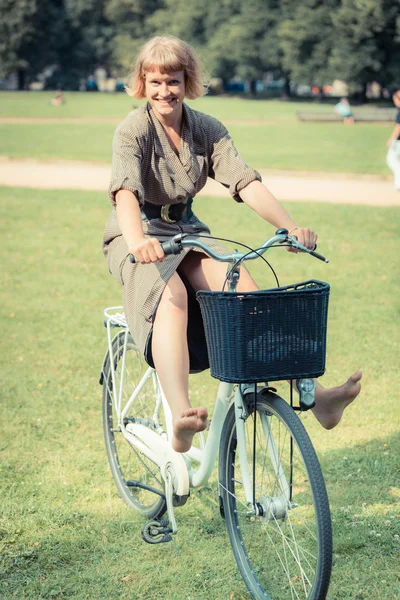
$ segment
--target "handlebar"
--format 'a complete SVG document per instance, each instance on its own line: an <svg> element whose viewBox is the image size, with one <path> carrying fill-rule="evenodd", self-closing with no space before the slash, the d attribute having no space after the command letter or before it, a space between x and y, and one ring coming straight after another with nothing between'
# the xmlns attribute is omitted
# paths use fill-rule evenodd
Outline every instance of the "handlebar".
<svg viewBox="0 0 400 600"><path fill-rule="evenodd" d="M203 242L190 236L189 234L177 234L169 240L161 243L165 255L178 254L182 251L184 247L197 247L203 250L210 257L220 262L234 263L251 260L258 258L270 248L277 245L286 243L289 246L306 253L326 263L330 260L315 251L316 245L313 250L308 249L299 242L296 237L288 235L288 230L281 228L276 231L275 235L265 241L263 245L254 251L243 253L235 250L229 254L219 254L212 249ZM130 253L129 257L131 262L135 264L136 260L134 255Z"/></svg>

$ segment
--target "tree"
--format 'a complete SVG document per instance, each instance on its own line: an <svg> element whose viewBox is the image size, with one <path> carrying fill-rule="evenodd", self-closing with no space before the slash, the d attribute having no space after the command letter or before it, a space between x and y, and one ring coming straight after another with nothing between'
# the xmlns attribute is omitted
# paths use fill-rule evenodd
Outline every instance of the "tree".
<svg viewBox="0 0 400 600"><path fill-rule="evenodd" d="M112 31L104 16L103 6L106 0L15 0L0 0L0 71L3 78L14 71L18 72L20 90L24 87L26 78L33 79L46 68L51 66L57 69L55 77L59 77L61 83L68 82L67 87L78 87L80 78L85 76L97 64L108 61L108 44Z"/></svg>
<svg viewBox="0 0 400 600"><path fill-rule="evenodd" d="M62 1L52 0L0 0L0 74L4 77L14 71L18 72L20 90L24 87L25 75L34 75L42 70L46 66L50 65L56 60L57 52L57 45L65 39L65 32L62 25L64 14Z"/></svg>
<svg viewBox="0 0 400 600"><path fill-rule="evenodd" d="M108 4L107 0L64 0L65 8L69 23L69 33L70 41L68 48L64 48L60 59L64 68L67 68L68 63L71 59L76 68L81 68L87 73L93 70L95 66L100 64L109 70L111 69L110 52L116 31L113 25L107 18L106 11Z"/></svg>
<svg viewBox="0 0 400 600"><path fill-rule="evenodd" d="M376 81L384 85L389 85L400 77L400 0L343 0L332 16L332 25L337 34L337 42L332 49L332 53L329 62L332 73L349 84L351 91L357 91L361 86L364 98L367 82Z"/></svg>
<svg viewBox="0 0 400 600"><path fill-rule="evenodd" d="M300 3L295 0L282 0L281 4L283 18L278 27L278 33L279 43L282 54L282 66L284 71L289 74L292 79L298 83L316 84L320 86L331 80L331 74L329 68L329 61L332 51L337 39L337 32L332 27L332 15L339 5L340 0L305 0Z"/></svg>
<svg viewBox="0 0 400 600"><path fill-rule="evenodd" d="M115 74L126 74L131 67L132 61L137 54L141 46L149 36L153 34L153 27L148 21L151 16L160 8L164 6L163 0L108 0L105 9L105 15L108 21L114 28L115 33L110 46L110 63Z"/></svg>
<svg viewBox="0 0 400 600"><path fill-rule="evenodd" d="M279 17L279 0L239 0L230 4L231 16L222 18L208 42L208 47L211 63L217 75L225 79L235 74L250 83L251 92L255 93L255 82L262 77L267 70L276 70L280 64L279 47L276 40L277 24Z"/></svg>
<svg viewBox="0 0 400 600"><path fill-rule="evenodd" d="M282 61L283 67L295 81L321 85L335 79L341 79L347 83L351 93L361 89L365 92L367 82L376 81L388 85L400 76L400 0L304 0L301 4L294 0L281 0L283 18L278 28L278 35L283 57Z"/></svg>

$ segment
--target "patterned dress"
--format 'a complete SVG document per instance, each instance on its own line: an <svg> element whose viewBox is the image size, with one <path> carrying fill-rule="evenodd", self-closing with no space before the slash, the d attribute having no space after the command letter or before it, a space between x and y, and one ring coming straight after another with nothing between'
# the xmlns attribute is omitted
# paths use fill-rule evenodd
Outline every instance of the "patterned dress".
<svg viewBox="0 0 400 600"><path fill-rule="evenodd" d="M148 203L157 205L178 204L194 197L205 185L208 177L220 182L225 186L236 201L242 202L238 192L252 181L261 179L258 172L248 167L238 153L225 127L215 118L194 110L183 104L183 114L179 157L172 149L162 126L153 113L151 106L147 104L127 117L116 130L113 143L112 175L109 190L109 197L113 207L110 217L106 224L103 241L103 250L111 273L123 286L123 305L129 328L136 343L150 365L154 367L151 352L151 337L153 322L159 300L168 280L178 268L188 250L177 256L169 256L161 263L133 264L128 260L129 251L118 224L115 207L115 193L122 188L133 192L141 205ZM189 317L188 338L191 372L209 368L200 313L189 285L185 282L189 295ZM180 232L192 234L210 234L210 229L193 214L189 219L169 223L160 218L148 219L143 216L143 229L145 234L163 241ZM218 243L208 240L209 245L219 252L225 251Z"/></svg>

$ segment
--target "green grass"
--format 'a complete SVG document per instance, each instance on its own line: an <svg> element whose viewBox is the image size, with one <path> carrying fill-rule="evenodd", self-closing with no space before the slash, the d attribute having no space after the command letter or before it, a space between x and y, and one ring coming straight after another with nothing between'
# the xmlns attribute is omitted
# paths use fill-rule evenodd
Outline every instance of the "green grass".
<svg viewBox="0 0 400 600"><path fill-rule="evenodd" d="M133 107L139 105L138 101L132 99L125 93L102 94L94 93L64 92L66 103L59 107L53 107L50 102L56 92L4 92L0 93L0 117L29 117L34 118L38 117L77 118L123 118Z"/></svg>
<svg viewBox="0 0 400 600"><path fill-rule="evenodd" d="M354 128L344 127L337 129L331 124L307 124L289 125L284 123L265 126L230 125L229 130L239 151L248 164L260 169L279 169L380 174L388 174L389 171L385 163L385 141L391 131L388 127L368 125L358 125ZM108 124L54 124L0 124L0 155L5 155L16 159L29 157L43 160L62 159L110 162L112 138L116 125Z"/></svg>
<svg viewBox="0 0 400 600"><path fill-rule="evenodd" d="M8 92L0 91L0 117L53 117L64 118L68 117L83 118L122 118L134 107L140 106L145 101L139 101L123 93L93 93L65 92L66 103L57 109L49 104L55 92ZM220 119L248 119L269 120L274 119L296 121L296 110L303 109L311 109L315 111L332 111L333 107L310 102L282 102L278 100L252 100L247 98L233 97L213 97L209 96L188 103L201 111L212 114Z"/></svg>
<svg viewBox="0 0 400 600"><path fill-rule="evenodd" d="M386 142L392 128L390 124L361 124L345 127L340 123L300 123L296 117L296 110L300 107L331 111L331 107L310 104L261 100L257 101L237 98L210 98L197 99L190 104L200 110L213 115L228 123L228 128L240 153L247 162L256 168L361 173L390 175L385 162ZM0 115L26 117L112 117L115 122L95 123L23 123L0 123L0 154L13 158L60 159L98 161L110 161L112 136L118 121L123 119L132 108L132 100L124 94L67 94L67 104L57 109L45 103L48 93L24 93L0 92Z"/></svg>
<svg viewBox="0 0 400 600"><path fill-rule="evenodd" d="M215 473L209 485L194 492L186 505L176 511L179 533L171 544L149 547L139 537L144 521L120 501L108 469L102 435L99 372L106 345L102 308L120 303L121 290L108 273L100 249L103 226L110 208L104 194L0 188L3 246L1 371L0 450L2 500L0 506L0 596L5 600L45 599L108 600L250 600L232 558L224 523L218 514ZM334 568L329 600L395 600L400 596L399 565L400 506L399 435L398 305L399 289L398 247L399 209L286 203L295 219L319 231L319 249L332 260L328 266L306 256L290 255L284 250L271 250L270 257L284 285L314 277L331 282L331 290L326 385L336 384L358 366L364 369L364 388L361 398L348 409L340 426L327 433L307 414L304 421L321 458L330 497L334 530ZM215 233L258 244L272 231L246 207L227 200L204 198L196 200L196 213L210 222ZM191 378L191 398L210 407L217 384L205 373ZM274 286L272 277L260 261L252 267L261 286Z"/></svg>
<svg viewBox="0 0 400 600"><path fill-rule="evenodd" d="M56 124L0 124L0 155L5 155L11 158L32 158L44 160L62 159L107 162L111 162L112 154L112 140L116 126L112 124Z"/></svg>

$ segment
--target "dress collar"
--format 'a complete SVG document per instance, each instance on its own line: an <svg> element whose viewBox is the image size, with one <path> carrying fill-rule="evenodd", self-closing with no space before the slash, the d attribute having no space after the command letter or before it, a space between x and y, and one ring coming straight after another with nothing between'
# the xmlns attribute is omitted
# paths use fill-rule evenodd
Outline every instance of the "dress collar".
<svg viewBox="0 0 400 600"><path fill-rule="evenodd" d="M147 103L147 113L150 124L153 128L154 132L154 145L155 153L161 157L166 161L168 171L172 179L179 182L182 187L191 194L195 193L193 187L200 176L204 160L204 156L197 156L193 142L193 129L194 123L190 108L183 103L183 108L181 134L181 143L179 156L174 152L169 142L166 134L160 122L155 115L151 105Z"/></svg>
<svg viewBox="0 0 400 600"><path fill-rule="evenodd" d="M155 137L155 152L165 158L175 157L184 167L190 162L190 156L193 150L192 123L192 119L190 114L190 110L183 102L182 109L183 107L181 130L181 143L179 151L179 156L175 153L171 146L166 133L162 125L154 113L154 112L149 102L146 107L148 119L151 124L154 128L157 135Z"/></svg>

